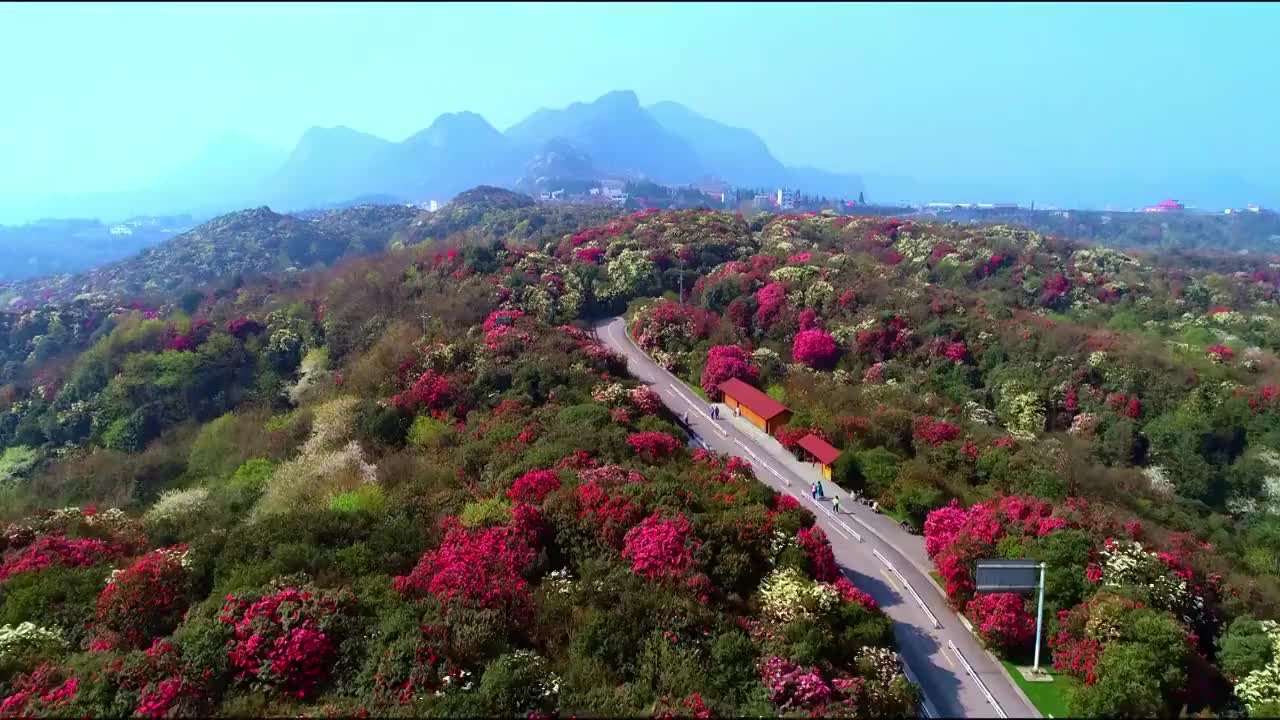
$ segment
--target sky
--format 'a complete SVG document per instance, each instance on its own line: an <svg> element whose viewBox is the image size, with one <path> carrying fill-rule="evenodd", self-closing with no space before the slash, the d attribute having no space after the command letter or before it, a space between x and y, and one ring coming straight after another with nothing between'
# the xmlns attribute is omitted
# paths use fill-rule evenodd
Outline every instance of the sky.
<svg viewBox="0 0 1280 720"><path fill-rule="evenodd" d="M994 183L1001 187L1053 178L1156 178L1175 173L1226 173L1265 182L1280 176L1280 136L1277 132L1280 4L1050 4L804 3L614 4L0 3L0 193L12 200L62 193L131 189L159 178L220 134L234 131L288 150L308 127L342 125L398 141L427 126L442 112L472 110L503 130L539 107L559 107L619 89L633 89L644 104L671 99L719 121L756 130L782 162L844 172Z"/></svg>

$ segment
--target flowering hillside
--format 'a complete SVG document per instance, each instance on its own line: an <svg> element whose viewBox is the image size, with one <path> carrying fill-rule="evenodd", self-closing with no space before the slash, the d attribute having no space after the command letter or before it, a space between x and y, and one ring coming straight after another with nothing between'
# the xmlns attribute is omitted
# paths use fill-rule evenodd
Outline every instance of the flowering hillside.
<svg viewBox="0 0 1280 720"><path fill-rule="evenodd" d="M788 449L810 431L842 450L833 479L919 527L947 594L992 649L1025 661L1032 608L1019 596L975 594L973 564L986 557L1036 557L1051 562L1046 655L1080 685L1073 710L1095 716L1272 709L1274 619L1280 606L1280 330L1275 271L1212 273L1059 241L1026 230L810 214L748 217L697 210L637 212L607 219L538 215L514 201L479 213L454 212L414 231L451 239L240 288L130 307L102 301L0 317L0 512L13 523L0 537L0 639L0 702L13 714L211 713L622 714L897 714L911 712L914 691L898 671L889 622L866 593L839 575L828 541L806 513L756 482L742 462L693 452L654 392L627 378L624 360L595 340L585 322L622 313L636 345L710 397L730 377L764 388L795 413L778 437Z"/></svg>

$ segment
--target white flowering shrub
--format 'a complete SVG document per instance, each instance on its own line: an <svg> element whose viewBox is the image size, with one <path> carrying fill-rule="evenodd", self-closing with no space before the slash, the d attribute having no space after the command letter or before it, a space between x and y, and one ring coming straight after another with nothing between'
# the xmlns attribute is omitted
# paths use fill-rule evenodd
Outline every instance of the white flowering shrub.
<svg viewBox="0 0 1280 720"><path fill-rule="evenodd" d="M179 523L186 519L199 515L206 507L209 494L209 489L201 487L182 490L172 490L162 493L156 502L144 513L144 522L148 525L154 525L164 523Z"/></svg>
<svg viewBox="0 0 1280 720"><path fill-rule="evenodd" d="M817 268L810 265L790 265L778 268L772 271L769 276L771 280L782 282L801 283L808 279L817 273Z"/></svg>
<svg viewBox="0 0 1280 720"><path fill-rule="evenodd" d="M311 434L301 451L305 455L335 448L351 437L354 427L354 411L359 402L357 398L346 396L329 401L317 407L314 412Z"/></svg>
<svg viewBox="0 0 1280 720"><path fill-rule="evenodd" d="M24 622L16 626L9 625L0 626L0 662L13 660L36 654L61 652L68 647L60 629L40 627L30 622Z"/></svg>
<svg viewBox="0 0 1280 720"><path fill-rule="evenodd" d="M762 582L760 590L762 608L765 614L780 621L787 622L800 617L807 617L830 610L840 603L839 593L833 587L810 580L794 567L773 571Z"/></svg>
<svg viewBox="0 0 1280 720"><path fill-rule="evenodd" d="M606 267L606 275L609 281L608 286L600 293L601 297L611 297L637 295L654 273L656 266L643 251L627 249L621 252L614 258L609 261Z"/></svg>
<svg viewBox="0 0 1280 720"><path fill-rule="evenodd" d="M1240 680L1234 690L1237 697L1253 712L1261 710L1263 706L1280 703L1280 623L1270 620L1262 620L1261 624L1272 644L1273 655L1270 663L1263 667L1250 673Z"/></svg>
<svg viewBox="0 0 1280 720"><path fill-rule="evenodd" d="M1009 380L1000 384L998 388L996 413L1012 436L1021 440L1031 440L1044 430L1046 419L1044 405L1039 396L1015 381Z"/></svg>
<svg viewBox="0 0 1280 720"><path fill-rule="evenodd" d="M614 383L602 384L597 386L593 389L591 394L593 399L610 407L616 407L625 403L628 398L628 391L621 383L615 382Z"/></svg>

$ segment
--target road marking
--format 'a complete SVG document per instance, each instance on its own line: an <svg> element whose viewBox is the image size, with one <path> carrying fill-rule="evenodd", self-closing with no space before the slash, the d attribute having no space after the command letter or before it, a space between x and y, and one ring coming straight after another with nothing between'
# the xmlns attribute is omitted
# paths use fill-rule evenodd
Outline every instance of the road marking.
<svg viewBox="0 0 1280 720"><path fill-rule="evenodd" d="M896 581L888 572L886 569L882 568L881 567L880 572L888 581L895 590L895 591L902 592Z"/></svg>
<svg viewBox="0 0 1280 720"><path fill-rule="evenodd" d="M880 553L878 549L873 549L873 554L900 580L919 606L925 613L933 623L935 629L941 629L941 624L937 618L920 596L902 574Z"/></svg>
<svg viewBox="0 0 1280 720"><path fill-rule="evenodd" d="M952 657L952 653L948 652L949 648L947 646L943 646L942 654L944 658L950 666L954 669L956 668L956 664Z"/></svg>
<svg viewBox="0 0 1280 720"><path fill-rule="evenodd" d="M1000 718L1006 718L1008 717L982 680L952 641L948 639L948 645L972 680L977 684L988 701L993 707Z"/></svg>

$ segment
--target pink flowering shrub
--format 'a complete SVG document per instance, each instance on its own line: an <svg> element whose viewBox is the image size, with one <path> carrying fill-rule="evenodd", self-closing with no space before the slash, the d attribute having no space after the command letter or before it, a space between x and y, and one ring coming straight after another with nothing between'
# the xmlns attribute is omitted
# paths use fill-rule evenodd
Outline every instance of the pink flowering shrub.
<svg viewBox="0 0 1280 720"><path fill-rule="evenodd" d="M149 644L152 638L168 634L179 624L188 604L187 594L189 574L183 564L187 546L176 546L146 554L131 566L115 574L99 596L97 606L97 630L118 634L126 643L135 647L143 647Z"/></svg>
<svg viewBox="0 0 1280 720"><path fill-rule="evenodd" d="M303 588L287 588L265 596L228 596L218 620L233 628L233 638L228 645L228 659L239 677L302 699L314 695L328 678L340 639L335 632L342 620L342 616L354 602L354 597L347 591L332 592Z"/></svg>
<svg viewBox="0 0 1280 720"><path fill-rule="evenodd" d="M759 370L751 363L751 355L737 345L721 345L712 347L708 352L706 365L701 376L701 388L708 397L714 400L720 399L721 394L717 386L730 379L735 378L751 384L757 383L759 379Z"/></svg>
<svg viewBox="0 0 1280 720"><path fill-rule="evenodd" d="M409 575L395 577L395 590L410 597L432 596L446 606L455 603L464 607L483 609L497 609L521 619L531 608L531 599L527 583L522 576L535 559L535 552L526 533L513 526L507 526L466 529L453 517L446 519L447 534L438 549L424 553Z"/></svg>
<svg viewBox="0 0 1280 720"><path fill-rule="evenodd" d="M829 540L821 528L801 528L797 533L797 541L808 557L810 575L820 582L833 582L840 577L838 569Z"/></svg>
<svg viewBox="0 0 1280 720"><path fill-rule="evenodd" d="M667 433L654 431L629 434L626 441L637 454L648 462L652 463L669 456L678 451L682 444L678 439Z"/></svg>
<svg viewBox="0 0 1280 720"><path fill-rule="evenodd" d="M692 536L692 528L682 514L672 518L665 518L655 513L627 532L624 539L623 558L632 561L631 573L650 579L671 578L681 576L694 567L693 551L700 545Z"/></svg>
<svg viewBox="0 0 1280 720"><path fill-rule="evenodd" d="M815 708L826 704L832 698L832 689L822 677L817 666L806 669L799 665L775 655L762 662L760 668L761 681L769 692L770 699L779 709L802 708Z"/></svg>
<svg viewBox="0 0 1280 720"><path fill-rule="evenodd" d="M946 358L957 364L963 364L966 360L968 356L968 350L965 342L956 342L947 344L944 354Z"/></svg>
<svg viewBox="0 0 1280 720"><path fill-rule="evenodd" d="M833 337L821 329L808 329L798 333L793 342L792 354L794 360L814 369L828 369L834 365L838 355L838 348Z"/></svg>
<svg viewBox="0 0 1280 720"><path fill-rule="evenodd" d="M780 282L773 282L765 286L756 292L755 297L757 304L755 316L756 323L763 328L768 328L777 318L786 302L786 293L785 286Z"/></svg>
<svg viewBox="0 0 1280 720"><path fill-rule="evenodd" d="M1035 629L1035 619L1026 611L1024 598L1016 593L977 593L966 607L966 613L984 641L988 645L1007 652L1016 650L1024 646L1032 639Z"/></svg>
<svg viewBox="0 0 1280 720"><path fill-rule="evenodd" d="M12 686L12 694L0 701L0 717L29 717L46 716L65 708L77 698L81 679L51 663L43 663L29 673L21 675L14 680Z"/></svg>
<svg viewBox="0 0 1280 720"><path fill-rule="evenodd" d="M629 401L634 408L643 415L655 415L660 411L662 404L660 396L648 386L640 386L630 390L628 394Z"/></svg>
<svg viewBox="0 0 1280 720"><path fill-rule="evenodd" d="M38 570L55 565L74 567L90 566L119 555L122 548L99 539L69 539L61 535L41 535L28 545L6 555L0 566L0 580L4 580L16 574Z"/></svg>
<svg viewBox="0 0 1280 720"><path fill-rule="evenodd" d="M926 518L924 525L925 546L927 555L932 558L952 544L960 532L968 518L967 510L961 508L957 499L952 499L951 503L944 507L931 511Z"/></svg>
<svg viewBox="0 0 1280 720"><path fill-rule="evenodd" d="M558 474L553 470L531 470L515 480L512 486L507 492L508 497L517 502L528 503L539 503L550 493L558 489L560 485Z"/></svg>
<svg viewBox="0 0 1280 720"><path fill-rule="evenodd" d="M788 257L786 261L787 263L792 264L806 263L810 261L812 256L810 252L801 252Z"/></svg>
<svg viewBox="0 0 1280 720"><path fill-rule="evenodd" d="M392 397L392 405L406 412L415 413L422 409L435 413L443 411L453 403L457 395L456 389L448 379L432 370L428 370L420 376L408 390Z"/></svg>

